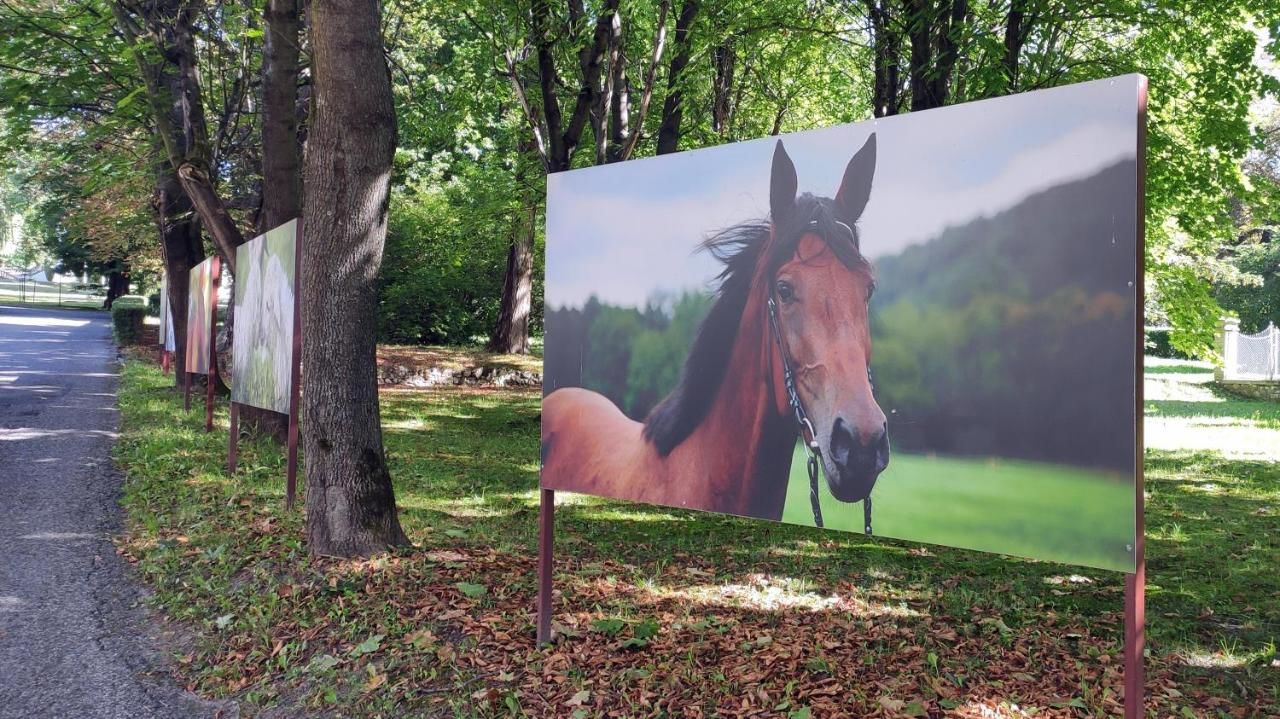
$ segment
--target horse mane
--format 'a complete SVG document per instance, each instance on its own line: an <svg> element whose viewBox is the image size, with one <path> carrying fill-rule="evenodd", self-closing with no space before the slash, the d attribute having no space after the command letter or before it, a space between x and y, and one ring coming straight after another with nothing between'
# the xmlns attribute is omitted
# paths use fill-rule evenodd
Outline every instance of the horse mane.
<svg viewBox="0 0 1280 719"><path fill-rule="evenodd" d="M683 367L678 385L650 411L644 422L643 436L664 456L686 439L703 420L713 404L723 381L762 251L769 248L767 260L770 276L795 254L800 238L810 230L819 234L840 261L850 268L870 265L860 252L857 228L836 220L832 199L805 194L796 198L795 211L777 228L775 241L769 243L775 229L771 220L748 221L717 232L698 246L725 265L717 278L719 282L715 301L699 328Z"/></svg>

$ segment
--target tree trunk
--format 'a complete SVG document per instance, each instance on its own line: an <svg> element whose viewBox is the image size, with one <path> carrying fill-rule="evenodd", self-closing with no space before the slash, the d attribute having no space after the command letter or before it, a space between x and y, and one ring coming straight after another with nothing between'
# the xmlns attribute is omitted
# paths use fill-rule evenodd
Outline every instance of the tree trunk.
<svg viewBox="0 0 1280 719"><path fill-rule="evenodd" d="M713 50L712 56L714 69L712 104L712 130L723 137L727 134L731 118L736 62L736 49L733 38L727 38Z"/></svg>
<svg viewBox="0 0 1280 719"><path fill-rule="evenodd" d="M154 203L161 238L162 252L168 284L168 295L172 319L171 330L174 335L175 386L182 388L185 365L190 270L203 259L203 247L199 219L192 210L189 199L181 187L175 174L167 163L162 163L159 172Z"/></svg>
<svg viewBox="0 0 1280 719"><path fill-rule="evenodd" d="M931 2L927 0L904 0L904 20L907 24L910 47L909 75L911 100L911 111L929 109L929 74L933 67L933 46L932 37L933 15Z"/></svg>
<svg viewBox="0 0 1280 719"><path fill-rule="evenodd" d="M129 274L127 264L121 263L115 263L116 265L108 274L108 283L107 293L104 303L104 308L110 310L115 300L128 293L129 281Z"/></svg>
<svg viewBox="0 0 1280 719"><path fill-rule="evenodd" d="M1026 30L1024 24L1027 0L1012 0L1006 19L1003 47L1002 66L1004 72L1005 84L1003 92L1012 93L1017 92L1019 60L1022 48L1026 38Z"/></svg>
<svg viewBox="0 0 1280 719"><path fill-rule="evenodd" d="M195 209L202 219L214 241L214 245L222 260L224 271L234 276L235 271L236 249L245 239L214 188L208 172L202 166L201 162L185 162L178 167L177 174L184 190L191 199Z"/></svg>
<svg viewBox="0 0 1280 719"><path fill-rule="evenodd" d="M530 141L522 141L517 166L516 185L522 199L522 206L514 226L511 246L509 250L498 319L488 345L489 350L495 352L524 354L529 352L529 323L532 307L532 288L537 206L537 196L526 189L528 174L527 159L534 156L535 149Z"/></svg>
<svg viewBox="0 0 1280 719"><path fill-rule="evenodd" d="M268 0L265 16L266 31L262 73L263 96L262 155L263 201L258 228L258 232L265 232L299 216L301 205L301 155L298 134L297 91L299 71L299 45L301 24L297 0Z"/></svg>
<svg viewBox="0 0 1280 719"><path fill-rule="evenodd" d="M262 168L263 182L262 207L258 217L257 232L263 233L299 216L301 208L301 154L298 133L298 102L299 48L301 24L297 0L268 0L265 15L266 29L262 73ZM247 433L271 437L281 444L287 439L288 415L260 408L241 406L239 413L241 430Z"/></svg>
<svg viewBox="0 0 1280 719"><path fill-rule="evenodd" d="M375 364L376 283L385 241L391 169L396 140L396 124L389 70L384 56L378 0L313 0L309 10L315 101L305 162L304 230L302 296L304 438L308 543L312 555L366 556L409 543L399 523L381 433Z"/></svg>
<svg viewBox="0 0 1280 719"><path fill-rule="evenodd" d="M890 27L891 16L888 4L891 0L866 0L871 22L874 58L873 111L876 117L896 115L899 109L900 57L900 40L896 31Z"/></svg>
<svg viewBox="0 0 1280 719"><path fill-rule="evenodd" d="M669 66L668 81L668 93L664 103L656 151L658 155L676 152L678 148L683 112L683 94L680 88L683 71L690 61L692 52L692 43L690 37L691 26L699 10L699 0L684 0L681 11L676 23L674 37L674 53Z"/></svg>
<svg viewBox="0 0 1280 719"><path fill-rule="evenodd" d="M929 81L929 108L940 107L949 103L952 77L959 54L958 45L958 36L962 33L969 16L968 0L952 0L949 15L938 19L936 65Z"/></svg>

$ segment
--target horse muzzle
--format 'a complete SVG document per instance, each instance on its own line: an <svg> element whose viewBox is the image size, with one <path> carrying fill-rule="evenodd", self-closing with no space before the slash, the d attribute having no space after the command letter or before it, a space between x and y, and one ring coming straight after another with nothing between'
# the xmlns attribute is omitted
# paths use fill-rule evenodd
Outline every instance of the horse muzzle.
<svg viewBox="0 0 1280 719"><path fill-rule="evenodd" d="M890 454L887 426L882 426L879 431L869 436L860 436L849 423L842 418L837 418L832 429L827 455L827 480L831 493L837 500L850 503L865 500L870 494L879 475L888 466Z"/></svg>

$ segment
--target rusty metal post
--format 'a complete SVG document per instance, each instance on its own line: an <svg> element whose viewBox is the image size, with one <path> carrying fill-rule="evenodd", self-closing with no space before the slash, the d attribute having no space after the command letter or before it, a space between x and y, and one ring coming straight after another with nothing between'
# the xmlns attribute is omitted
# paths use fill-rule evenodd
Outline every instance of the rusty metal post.
<svg viewBox="0 0 1280 719"><path fill-rule="evenodd" d="M229 408L230 417L229 428L228 471L232 475L236 474L238 463L239 410L238 409L239 405L235 402L231 400Z"/></svg>
<svg viewBox="0 0 1280 719"><path fill-rule="evenodd" d="M539 543L537 625L537 643L541 645L551 642L552 586L554 530L554 490L542 489L540 493L540 520Z"/></svg>
<svg viewBox="0 0 1280 719"><path fill-rule="evenodd" d="M207 381L206 398L206 418L205 429L206 433L212 432L213 426L214 402L214 395L216 380L218 376L217 363L216 333L217 317L217 299L220 276L220 258L215 255L212 260L211 272L212 276L209 293L210 313L209 340L209 367L206 376Z"/></svg>
<svg viewBox="0 0 1280 719"><path fill-rule="evenodd" d="M1144 376L1143 359L1145 348L1143 328L1144 287L1146 116L1148 93L1147 78L1139 76L1137 90L1137 275L1135 286L1137 312L1135 334L1135 537L1135 571L1125 576L1124 674L1126 719L1142 719L1145 715L1144 704L1145 592L1144 445L1142 420L1144 405Z"/></svg>
<svg viewBox="0 0 1280 719"><path fill-rule="evenodd" d="M301 336L301 315L300 280L302 268L302 221L300 217L295 232L295 264L292 346L291 381L287 444L286 510L293 507L296 495L299 431L300 375L302 341Z"/></svg>

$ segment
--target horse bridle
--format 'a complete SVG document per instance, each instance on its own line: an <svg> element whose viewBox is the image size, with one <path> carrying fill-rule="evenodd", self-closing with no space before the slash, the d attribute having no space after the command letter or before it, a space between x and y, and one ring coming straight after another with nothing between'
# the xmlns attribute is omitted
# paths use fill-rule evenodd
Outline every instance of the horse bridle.
<svg viewBox="0 0 1280 719"><path fill-rule="evenodd" d="M771 333L778 348L783 372L783 379L789 405L793 411L800 437L806 446L808 457L808 472L811 505L814 517L815 526L820 528L824 527L819 497L819 471L821 451L814 428L799 398L795 378L778 323L776 305L771 288L767 303ZM872 535L872 501L869 493L864 500L864 530L866 535Z"/></svg>

